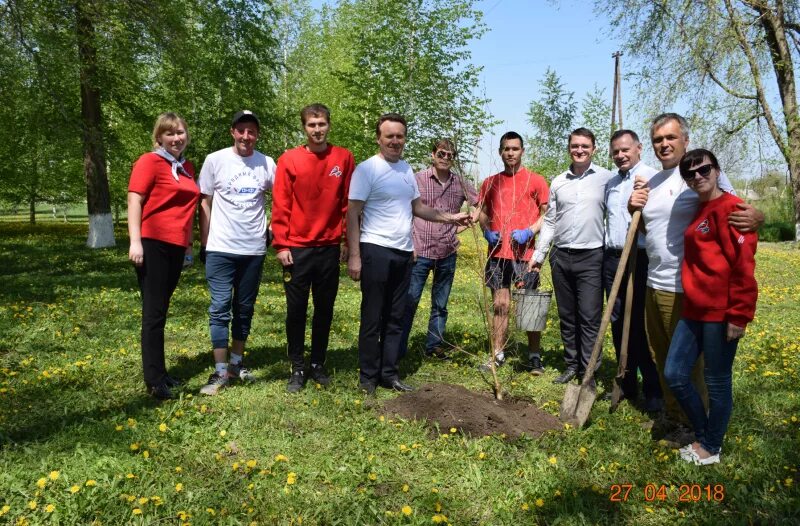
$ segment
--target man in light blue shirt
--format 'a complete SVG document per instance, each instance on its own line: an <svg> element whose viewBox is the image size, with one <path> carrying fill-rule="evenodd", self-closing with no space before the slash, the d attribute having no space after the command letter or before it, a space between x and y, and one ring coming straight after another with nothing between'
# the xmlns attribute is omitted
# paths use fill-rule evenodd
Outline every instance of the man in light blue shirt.
<svg viewBox="0 0 800 526"><path fill-rule="evenodd" d="M605 228L605 244L603 270L603 285L608 298L620 260L631 218L628 208L628 201L633 190L634 178L639 177L647 180L658 171L640 161L642 146L635 132L623 129L615 132L610 139L610 149L613 160L618 169L608 183L605 196L606 215ZM633 291L626 371L621 383L623 397L634 403L638 396L637 369L642 373L642 388L645 399L644 408L647 412L657 412L663 408L662 394L657 370L648 349L644 322L644 308L648 263L644 233L639 233L637 245ZM618 295L614 303L611 318L613 341L618 360L622 345L624 314L624 301L627 290L627 279L623 279Z"/></svg>

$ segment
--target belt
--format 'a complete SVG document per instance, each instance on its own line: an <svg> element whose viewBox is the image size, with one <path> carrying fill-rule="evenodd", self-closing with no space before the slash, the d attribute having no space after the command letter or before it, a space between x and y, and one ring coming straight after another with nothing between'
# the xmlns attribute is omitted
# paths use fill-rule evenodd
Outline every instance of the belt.
<svg viewBox="0 0 800 526"><path fill-rule="evenodd" d="M602 249L602 247L592 248L583 248L581 249L565 247L554 247L558 250L570 254L579 254L588 252Z"/></svg>
<svg viewBox="0 0 800 526"><path fill-rule="evenodd" d="M617 257L621 257L623 250L622 249L610 248L606 247L604 250L606 255L612 255ZM645 252L647 251L643 248L638 248L638 246L636 250Z"/></svg>

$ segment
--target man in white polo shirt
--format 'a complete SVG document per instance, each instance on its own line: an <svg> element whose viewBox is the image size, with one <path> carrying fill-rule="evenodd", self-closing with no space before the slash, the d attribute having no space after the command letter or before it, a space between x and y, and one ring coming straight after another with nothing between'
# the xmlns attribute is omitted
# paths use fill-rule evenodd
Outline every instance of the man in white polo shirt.
<svg viewBox="0 0 800 526"><path fill-rule="evenodd" d="M689 139L688 122L677 113L664 113L655 118L651 127L651 139L655 154L662 165L662 170L648 179L637 177L634 190L629 201L629 211L642 207L642 221L646 236L646 248L649 261L645 305L645 324L650 351L656 363L664 397L666 417L665 427L666 439L684 445L687 431L679 424L689 422L663 379L664 367L673 332L681 315L683 291L680 268L684 255L684 233L698 212L699 200L697 194L687 186L677 166L687 150ZM756 231L764 220L763 214L750 205L742 203L740 211L730 214L729 223L741 232ZM701 355L696 364L692 376L692 380L707 405L707 392L703 378L703 360ZM720 173L719 184L722 190L733 193L733 187L724 173Z"/></svg>
<svg viewBox="0 0 800 526"><path fill-rule="evenodd" d="M398 391L412 391L412 387L400 381L397 364L403 332L403 321L409 284L413 249L412 238L412 217L416 216L429 221L466 225L471 217L466 213L454 214L433 209L422 203L413 170L402 158L406 139L406 120L398 113L387 113L380 117L375 128L379 153L356 166L351 182L347 214L348 274L355 282L360 280L362 294L359 339L360 388L371 395L378 385Z"/></svg>
<svg viewBox="0 0 800 526"><path fill-rule="evenodd" d="M274 160L255 150L260 131L259 119L247 109L235 114L230 130L234 146L210 154L205 158L199 178L201 197L200 223L201 257L206 266L206 276L211 297L209 312L209 325L215 365L215 369L200 392L207 395L215 395L233 379L252 381L254 377L242 364L245 343L249 334L267 246L267 224L264 195L272 188L276 167ZM229 324L233 336L228 360Z"/></svg>

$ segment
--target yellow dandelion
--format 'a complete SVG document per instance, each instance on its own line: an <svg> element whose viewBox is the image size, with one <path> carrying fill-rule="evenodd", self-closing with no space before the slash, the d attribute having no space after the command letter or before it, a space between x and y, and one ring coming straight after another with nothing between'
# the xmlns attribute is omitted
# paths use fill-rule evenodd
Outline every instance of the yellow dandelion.
<svg viewBox="0 0 800 526"><path fill-rule="evenodd" d="M257 464L257 461L251 459L246 462L246 466L251 469L255 468Z"/></svg>
<svg viewBox="0 0 800 526"><path fill-rule="evenodd" d="M455 427L451 427L449 430L449 432L454 434L455 432L456 434L457 430Z"/></svg>
<svg viewBox="0 0 800 526"><path fill-rule="evenodd" d="M144 450L142 454L143 458L147 459L151 456L150 455L148 450Z"/></svg>
<svg viewBox="0 0 800 526"><path fill-rule="evenodd" d="M521 510L526 511L529 509L529 506L527 502L523 502L521 506Z"/></svg>
<svg viewBox="0 0 800 526"><path fill-rule="evenodd" d="M413 513L413 511L411 507L407 505L406 505L402 507L401 511L404 515L409 516Z"/></svg>
<svg viewBox="0 0 800 526"><path fill-rule="evenodd" d="M225 430L221 430L219 433L220 438L221 437L225 437L227 433L226 432Z"/></svg>
<svg viewBox="0 0 800 526"><path fill-rule="evenodd" d="M177 473L181 473L182 471L182 467L180 466L176 466L175 468L175 472Z"/></svg>
<svg viewBox="0 0 800 526"><path fill-rule="evenodd" d="M167 427L166 423L161 423L159 426L159 431L163 433L167 431L168 427Z"/></svg>
<svg viewBox="0 0 800 526"><path fill-rule="evenodd" d="M432 516L432 521L437 524L442 523L447 523L448 521L447 517L445 515L441 514L436 514Z"/></svg>
<svg viewBox="0 0 800 526"><path fill-rule="evenodd" d="M38 486L41 490L42 489L46 486L47 482L47 479L43 477L42 477L36 482L37 488Z"/></svg>
<svg viewBox="0 0 800 526"><path fill-rule="evenodd" d="M121 425L116 425L114 430L118 432L123 430L123 426Z"/></svg>
<svg viewBox="0 0 800 526"><path fill-rule="evenodd" d="M208 509L207 507L205 511L210 515L213 516L215 516L216 513L214 509L209 507Z"/></svg>
<svg viewBox="0 0 800 526"><path fill-rule="evenodd" d="M382 422L386 421L385 420L385 416L384 415L380 415L379 417L379 421Z"/></svg>
<svg viewBox="0 0 800 526"><path fill-rule="evenodd" d="M137 422L136 421L136 420L132 418L128 418L127 421L127 425L130 427L135 427Z"/></svg>
<svg viewBox="0 0 800 526"><path fill-rule="evenodd" d="M54 512L56 508L55 505L51 504L48 504L45 508L45 512L48 513L52 513Z"/></svg>
<svg viewBox="0 0 800 526"><path fill-rule="evenodd" d="M579 450L580 454L585 455L587 453L587 449L585 447L581 447Z"/></svg>
<svg viewBox="0 0 800 526"><path fill-rule="evenodd" d="M149 502L149 498L145 497L142 497L138 499L138 503L141 505L144 505L148 503Z"/></svg>
<svg viewBox="0 0 800 526"><path fill-rule="evenodd" d="M74 485L70 487L70 491L72 494L77 493L80 489L81 488L77 485Z"/></svg>
<svg viewBox="0 0 800 526"><path fill-rule="evenodd" d="M485 459L486 455L486 453L484 452L480 452L478 456L479 459Z"/></svg>
<svg viewBox="0 0 800 526"><path fill-rule="evenodd" d="M535 502L535 505L538 507L543 507L544 505L544 500L541 498L537 498Z"/></svg>
<svg viewBox="0 0 800 526"><path fill-rule="evenodd" d="M370 473L368 476L369 480L374 481L377 479L377 474L373 473Z"/></svg>
<svg viewBox="0 0 800 526"><path fill-rule="evenodd" d="M653 508L649 507L646 507L645 510L649 513L654 513L654 512Z"/></svg>
<svg viewBox="0 0 800 526"><path fill-rule="evenodd" d="M238 470L240 466L239 462L234 462L232 465L232 469L233 471L237 471Z"/></svg>
<svg viewBox="0 0 800 526"><path fill-rule="evenodd" d="M27 507L31 510L36 510L38 505L36 504L38 503L34 500L32 500L28 502Z"/></svg>
<svg viewBox="0 0 800 526"><path fill-rule="evenodd" d="M442 508L441 502L439 501L438 500L435 504L435 511L438 512L436 513L441 512Z"/></svg>
<svg viewBox="0 0 800 526"><path fill-rule="evenodd" d="M142 514L142 510L139 508L135 508L132 510L132 514L135 515L140 515Z"/></svg>
<svg viewBox="0 0 800 526"><path fill-rule="evenodd" d="M50 480L54 481L58 479L60 475L60 471L51 471L48 476Z"/></svg>
<svg viewBox="0 0 800 526"><path fill-rule="evenodd" d="M134 474L130 473L129 473L125 475L127 479L132 479L136 477Z"/></svg>
<svg viewBox="0 0 800 526"><path fill-rule="evenodd" d="M2 516L8 513L10 510L11 509L9 505L5 505L0 508L0 516Z"/></svg>
<svg viewBox="0 0 800 526"><path fill-rule="evenodd" d="M279 454L274 457L274 461L277 462L287 462L288 460L288 458L282 454Z"/></svg>
<svg viewBox="0 0 800 526"><path fill-rule="evenodd" d="M132 443L129 447L131 451L137 451L140 447L139 443L135 443Z"/></svg>
<svg viewBox="0 0 800 526"><path fill-rule="evenodd" d="M181 492L183 489L183 485L182 483L178 483L175 485L175 489L177 492Z"/></svg>
<svg viewBox="0 0 800 526"><path fill-rule="evenodd" d="M286 483L288 485L292 485L296 483L297 476L295 472L289 472L287 476Z"/></svg>
<svg viewBox="0 0 800 526"><path fill-rule="evenodd" d="M90 487L96 486L97 484L97 483L94 479L90 479L86 481L85 486Z"/></svg>
<svg viewBox="0 0 800 526"><path fill-rule="evenodd" d="M557 459L555 456L551 456L548 460L551 465L556 465L557 463Z"/></svg>
<svg viewBox="0 0 800 526"><path fill-rule="evenodd" d="M404 492L408 492L409 490L410 489L408 484L404 484L402 487L402 491Z"/></svg>
<svg viewBox="0 0 800 526"><path fill-rule="evenodd" d="M561 492L560 490L556 490L554 494L554 496L558 497L561 496Z"/></svg>

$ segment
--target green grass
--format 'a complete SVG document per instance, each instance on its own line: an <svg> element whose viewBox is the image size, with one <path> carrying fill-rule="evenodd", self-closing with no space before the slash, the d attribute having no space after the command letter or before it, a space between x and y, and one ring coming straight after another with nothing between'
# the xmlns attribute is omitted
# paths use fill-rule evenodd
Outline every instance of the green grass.
<svg viewBox="0 0 800 526"><path fill-rule="evenodd" d="M382 418L375 407L395 394L381 390L374 401L356 392L359 288L343 277L337 302L329 361L335 377L331 389L306 388L300 395L286 395L284 304L279 268L271 253L265 269L247 359L261 379L255 385L234 387L211 399L194 396L211 371L206 312L209 299L200 265L184 273L173 300L167 327L168 366L191 381L180 401L157 405L145 395L140 377L138 292L123 230L117 230L118 248L93 252L85 248L85 225L41 225L1 224L0 237L0 522L39 524L432 524L435 519L456 524L786 524L799 521L800 416L798 362L800 331L800 251L792 244L761 244L757 272L761 290L757 317L739 348L734 374L735 406L722 465L701 469L678 462L674 451L652 441L642 426L648 418L626 404L609 416L607 402L597 401L589 427L511 443L499 437L473 439L444 429L432 434L422 423ZM466 235L452 297L448 338L468 352L451 364L422 362L418 356L426 318L419 315L412 340L415 348L402 367L412 385L442 380L489 392L474 366L484 351L480 313L475 301L481 285L474 264L476 249ZM561 363L554 303L544 340L546 375L537 379L521 373L504 379L510 392L556 415L564 388L550 383ZM678 502L682 484L724 485L724 501ZM646 502L646 484L670 486L664 501ZM632 483L627 502L610 502L612 484ZM613 369L613 359L606 359L601 371L606 388ZM427 297L419 309L423 314L429 305Z"/></svg>

